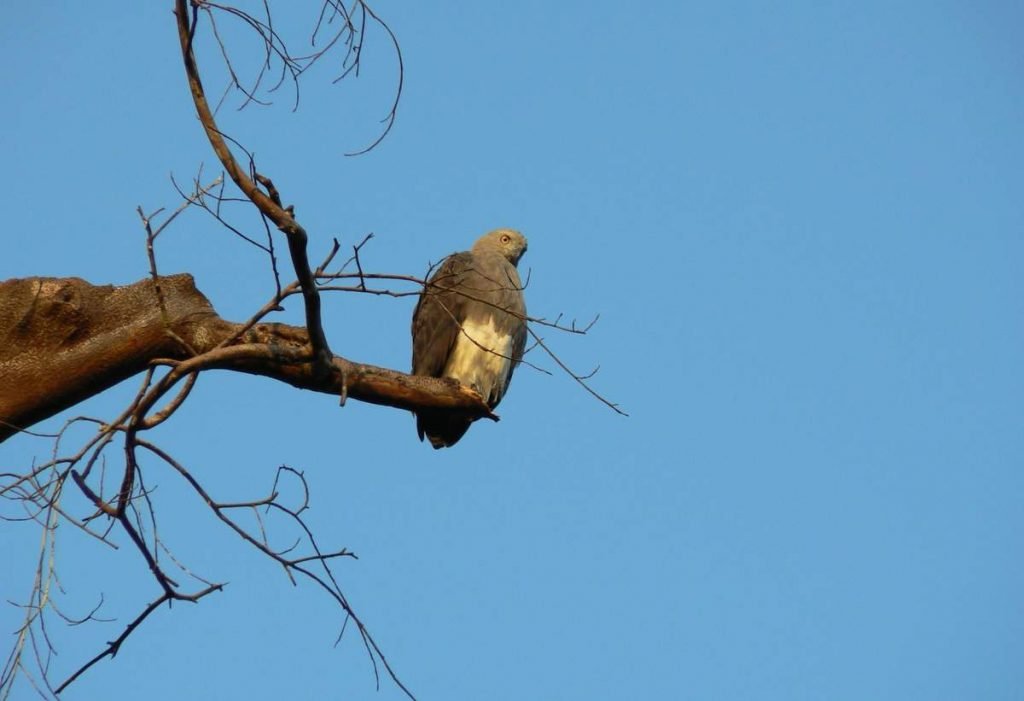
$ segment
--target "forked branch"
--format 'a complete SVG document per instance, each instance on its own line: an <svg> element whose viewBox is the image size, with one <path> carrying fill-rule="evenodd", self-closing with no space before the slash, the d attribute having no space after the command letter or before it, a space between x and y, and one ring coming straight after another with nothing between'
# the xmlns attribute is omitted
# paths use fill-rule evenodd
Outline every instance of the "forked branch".
<svg viewBox="0 0 1024 701"><path fill-rule="evenodd" d="M284 207L278 193L270 179L255 172L247 173L235 158L225 140L207 100L192 47L193 38L198 25L198 12L203 2L193 2L193 11L189 13L187 0L176 0L175 11L184 67L197 114L213 150L230 178L266 219L270 220L286 237L295 274L301 288L304 304L306 325L313 354L314 371L317 376L327 377L342 370L330 362L332 356L323 328L319 295L308 260L307 249L308 235L295 218L292 207ZM345 384L343 375L337 381L343 388ZM268 190L261 189L258 183L262 183Z"/></svg>

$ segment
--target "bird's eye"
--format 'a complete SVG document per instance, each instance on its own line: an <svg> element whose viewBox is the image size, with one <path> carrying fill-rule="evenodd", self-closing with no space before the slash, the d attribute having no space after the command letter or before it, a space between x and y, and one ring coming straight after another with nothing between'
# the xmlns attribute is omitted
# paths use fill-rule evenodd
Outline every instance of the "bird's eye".
<svg viewBox="0 0 1024 701"><path fill-rule="evenodd" d="M501 242L506 244L510 242L511 238L507 235L502 235L501 238Z"/></svg>

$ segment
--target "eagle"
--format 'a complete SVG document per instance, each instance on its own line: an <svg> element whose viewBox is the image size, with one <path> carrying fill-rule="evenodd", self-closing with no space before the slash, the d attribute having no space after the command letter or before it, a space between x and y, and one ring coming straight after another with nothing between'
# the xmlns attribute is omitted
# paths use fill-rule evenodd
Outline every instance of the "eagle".
<svg viewBox="0 0 1024 701"><path fill-rule="evenodd" d="M412 375L452 378L478 392L492 410L506 393L514 371L523 355L527 333L526 310L522 286L516 265L527 249L527 240L519 231L499 228L480 237L469 250L446 257L430 278L420 296L412 317ZM465 434L473 420L456 412L441 410L416 411L417 430L421 442L425 435L435 449L452 446Z"/></svg>

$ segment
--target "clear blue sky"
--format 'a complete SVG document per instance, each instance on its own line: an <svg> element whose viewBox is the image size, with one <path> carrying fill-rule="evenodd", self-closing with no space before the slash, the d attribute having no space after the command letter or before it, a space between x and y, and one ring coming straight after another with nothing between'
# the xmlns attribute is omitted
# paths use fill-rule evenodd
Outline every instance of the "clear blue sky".
<svg viewBox="0 0 1024 701"><path fill-rule="evenodd" d="M283 94L272 109L223 112L223 127L253 150L310 232L313 258L326 251L333 235L349 246L373 231L366 267L413 274L497 225L520 228L530 238L528 305L535 315L602 316L588 338L544 334L574 367L602 366L593 384L632 414L620 418L561 377L520 370L495 424L479 425L453 450L435 452L418 441L407 413L337 400L242 376L205 375L187 406L155 436L225 500L264 496L280 463L304 470L314 492L310 520L326 546L347 546L361 558L338 565L342 585L401 676L420 699L836 699L1021 699L1024 691L1024 59L1019 42L1024 13L1015 3L559 3L529 2L378 3L405 51L405 92L393 134L367 157L343 158L372 139L393 87L395 65L382 33L372 34L359 81L330 88L331 69L310 74L296 115ZM187 181L202 161L215 171L184 86L169 2L16 4L0 28L8 66L0 78L0 192L6 229L0 276L75 275L97 282L127 283L147 274L143 238L134 209L176 205L168 173ZM375 695L371 668L354 635L332 647L341 619L320 592L289 580L219 526L164 468L153 462L145 476L157 489L161 530L179 558L205 577L230 583L222 594L156 614L111 661L89 672L65 698L401 698L386 681ZM54 626L59 671L69 670L99 650L157 591L129 543L111 552L68 528L59 543L67 613L83 614L104 594L112 624L67 630ZM180 220L158 244L163 272L190 271L224 317L240 319L266 300L270 282L261 257L196 213ZM326 327L334 350L354 359L405 369L412 301L337 295L326 300ZM2 599L24 599L38 535L30 526L2 525ZM48 456L45 441L21 438L0 445L0 470ZM75 410L110 417L135 389L135 381ZM4 604L0 624L5 635L17 625L18 611Z"/></svg>

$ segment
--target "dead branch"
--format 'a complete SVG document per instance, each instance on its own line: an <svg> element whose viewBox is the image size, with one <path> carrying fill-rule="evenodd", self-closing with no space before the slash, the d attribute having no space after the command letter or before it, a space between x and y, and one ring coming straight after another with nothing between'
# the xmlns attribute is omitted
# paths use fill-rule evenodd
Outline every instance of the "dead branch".
<svg viewBox="0 0 1024 701"><path fill-rule="evenodd" d="M344 376L329 377L344 372L344 368L331 362L331 354L321 320L319 295L309 264L307 253L308 236L303 228L294 217L292 209L282 206L280 198L270 179L253 172L252 176L241 168L226 142L207 101L192 47L193 38L197 23L197 13L202 3L194 3L190 19L187 0L177 0L175 6L179 38L185 70L198 116L213 150L236 186L257 208L261 214L285 234L296 276L302 290L309 341L313 354L313 369L316 375L335 382L344 388ZM262 183L267 189L265 193L256 182Z"/></svg>
<svg viewBox="0 0 1024 701"><path fill-rule="evenodd" d="M341 395L343 376L348 395L356 400L410 410L441 408L463 411L476 418L498 419L476 393L452 380L415 376L333 355L330 360L333 371L323 375L315 370L310 335L303 327L272 323L240 324L221 319L187 274L159 277L168 323L163 320L152 278L122 287L92 285L78 278L26 278L0 282L0 335L11 341L0 346L0 441L87 398L101 392L155 364L172 365L176 370L175 380L195 371L211 369L231 370L264 376L312 391Z"/></svg>
<svg viewBox="0 0 1024 701"><path fill-rule="evenodd" d="M112 658L116 656L122 644L159 606L176 598L166 592L148 605L135 619L128 624L123 632L114 640L108 643L107 648L81 666L54 690L56 694L63 692L67 687L89 669L107 656ZM217 584L209 587L193 595L189 600L194 602L214 591L220 591L224 586Z"/></svg>

